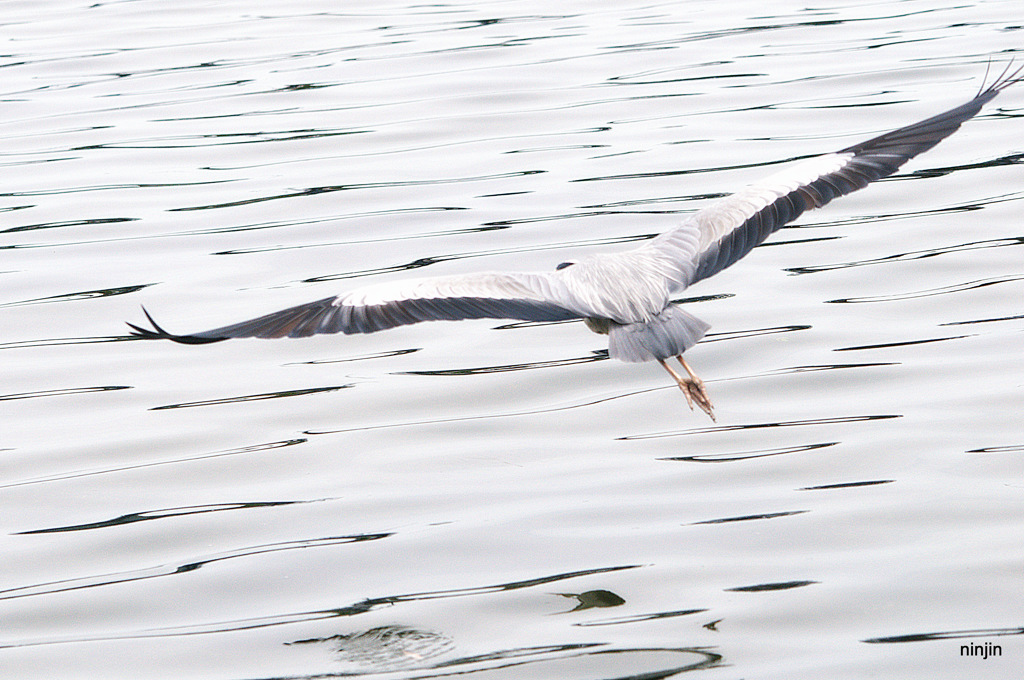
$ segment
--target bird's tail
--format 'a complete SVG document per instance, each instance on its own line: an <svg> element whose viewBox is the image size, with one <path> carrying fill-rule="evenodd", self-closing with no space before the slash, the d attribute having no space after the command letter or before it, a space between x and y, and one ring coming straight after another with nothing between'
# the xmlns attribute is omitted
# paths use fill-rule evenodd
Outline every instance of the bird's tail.
<svg viewBox="0 0 1024 680"><path fill-rule="evenodd" d="M658 316L648 322L612 326L609 330L609 353L611 357L626 362L642 362L670 358L681 354L699 341L710 327L709 324L684 311L676 305L670 305Z"/></svg>

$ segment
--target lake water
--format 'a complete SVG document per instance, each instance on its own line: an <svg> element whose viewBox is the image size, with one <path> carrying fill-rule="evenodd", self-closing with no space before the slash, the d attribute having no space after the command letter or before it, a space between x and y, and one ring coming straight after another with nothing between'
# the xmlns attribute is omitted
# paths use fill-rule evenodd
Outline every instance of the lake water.
<svg viewBox="0 0 1024 680"><path fill-rule="evenodd" d="M130 340L124 321L142 322L141 304L172 332L201 331L378 281L484 270L547 270L576 255L627 247L794 158L835 150L963 103L1024 44L1024 20L1018 0L863 2L332 2L4 2L2 12L0 187L0 667L7 678L572 678L1012 678L1024 663L1024 361L1024 171L1024 85L1008 90L954 136L886 181L804 216L736 266L689 290L689 310L714 326L687 356L715 401L717 424L691 410L661 367L607 361L605 340L578 323L435 322L372 335L190 346Z"/></svg>

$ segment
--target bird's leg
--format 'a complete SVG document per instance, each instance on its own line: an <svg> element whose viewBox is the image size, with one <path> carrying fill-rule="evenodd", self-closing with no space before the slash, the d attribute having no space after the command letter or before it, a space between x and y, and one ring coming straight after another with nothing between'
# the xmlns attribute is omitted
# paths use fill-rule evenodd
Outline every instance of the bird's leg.
<svg viewBox="0 0 1024 680"><path fill-rule="evenodd" d="M668 371L676 381L692 410L695 402L714 422L715 420L711 403L702 380L698 378L682 357L676 357L687 373L688 377L681 375L667 363L659 358L659 363Z"/></svg>

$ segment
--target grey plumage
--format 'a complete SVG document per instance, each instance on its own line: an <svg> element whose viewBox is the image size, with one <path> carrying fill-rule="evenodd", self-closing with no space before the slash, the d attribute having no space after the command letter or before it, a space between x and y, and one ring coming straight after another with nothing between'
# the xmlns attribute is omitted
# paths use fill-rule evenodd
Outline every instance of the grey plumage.
<svg viewBox="0 0 1024 680"><path fill-rule="evenodd" d="M187 335L167 333L146 313L152 329L129 324L137 337L197 344L244 337L301 337L321 333L368 333L422 321L491 318L543 321L585 319L593 330L609 334L609 355L628 362L659 360L676 378L689 400L693 396L710 415L710 402L702 404L703 389L680 355L699 341L710 326L671 303L671 299L689 286L734 264L776 231L805 212L892 174L909 159L931 148L971 118L1004 89L1019 81L1023 67L1011 72L1008 66L1001 76L966 103L935 116L832 153L806 160L722 199L687 217L679 226L638 247L620 253L592 255L559 266L555 271L532 273L486 273L437 277L372 285L235 324ZM680 376L663 361L677 356L693 380Z"/></svg>

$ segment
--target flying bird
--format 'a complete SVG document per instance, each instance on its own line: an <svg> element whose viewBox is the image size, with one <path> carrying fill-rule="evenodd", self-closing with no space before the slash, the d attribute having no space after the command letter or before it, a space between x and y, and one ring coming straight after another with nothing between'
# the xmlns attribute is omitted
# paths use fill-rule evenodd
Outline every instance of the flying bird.
<svg viewBox="0 0 1024 680"><path fill-rule="evenodd" d="M1009 86L1023 79L1024 65L1011 72L1009 64L1000 76L968 102L937 115L837 151L805 160L719 200L685 218L678 226L631 250L609 254L596 254L561 263L551 272L489 272L424 278L371 285L231 325L187 335L172 334L158 325L144 308L152 329L129 323L133 335L145 339L166 339L185 344L200 344L245 337L274 338L336 333L369 333L424 321L492 318L547 322L582 319L591 330L608 336L610 357L627 362L658 361L679 385L692 411L694 403L714 420L712 404L704 385L682 356L701 339L710 326L672 302L673 296L735 263L774 232L804 213L891 175L908 160L934 147ZM675 359L683 370L672 367Z"/></svg>

